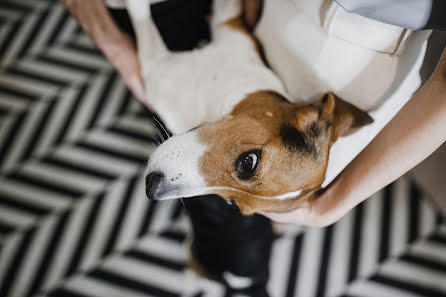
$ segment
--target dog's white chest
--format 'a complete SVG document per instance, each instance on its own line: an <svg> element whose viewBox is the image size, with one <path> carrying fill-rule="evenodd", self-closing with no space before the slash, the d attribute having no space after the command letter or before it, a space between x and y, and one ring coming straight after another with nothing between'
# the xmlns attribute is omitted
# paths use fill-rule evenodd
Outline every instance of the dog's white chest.
<svg viewBox="0 0 446 297"><path fill-rule="evenodd" d="M175 134L182 133L205 122L217 121L226 114L249 93L261 90L274 90L280 93L284 93L282 82L265 66L253 46L252 41L241 33L232 31L228 27L226 34L221 36L215 41L201 49L167 56L161 59L152 62L144 76L149 101L157 111L168 127Z"/></svg>

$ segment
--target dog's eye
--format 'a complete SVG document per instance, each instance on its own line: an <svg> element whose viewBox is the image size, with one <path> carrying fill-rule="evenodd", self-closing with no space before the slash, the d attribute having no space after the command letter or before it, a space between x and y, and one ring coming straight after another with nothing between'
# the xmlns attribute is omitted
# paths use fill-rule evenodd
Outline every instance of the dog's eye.
<svg viewBox="0 0 446 297"><path fill-rule="evenodd" d="M238 178L245 180L251 178L254 174L256 169L257 169L261 153L261 151L259 150L253 150L242 153L239 157L238 157L235 163L235 167L237 174Z"/></svg>

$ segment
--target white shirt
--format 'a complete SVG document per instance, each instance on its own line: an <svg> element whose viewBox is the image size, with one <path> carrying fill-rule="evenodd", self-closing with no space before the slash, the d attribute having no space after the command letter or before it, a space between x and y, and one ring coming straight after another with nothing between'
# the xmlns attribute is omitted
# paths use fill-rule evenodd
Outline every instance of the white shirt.
<svg viewBox="0 0 446 297"><path fill-rule="evenodd" d="M335 2L319 0L265 0L262 17L256 29L256 34L264 47L267 60L284 83L291 97L301 99L304 103L320 99L325 92L332 91L345 100L369 112L376 122L349 136L340 138L332 147L324 186L331 182L353 158L366 146L393 117L419 87L421 83L419 72L425 52L426 44L431 31L412 32L406 29L374 21L355 14L348 13Z"/></svg>

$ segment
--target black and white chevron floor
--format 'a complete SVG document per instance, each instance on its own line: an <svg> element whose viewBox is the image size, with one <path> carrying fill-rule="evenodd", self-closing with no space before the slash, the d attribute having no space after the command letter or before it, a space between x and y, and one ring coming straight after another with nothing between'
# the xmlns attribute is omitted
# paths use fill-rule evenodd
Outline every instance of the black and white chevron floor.
<svg viewBox="0 0 446 297"><path fill-rule="evenodd" d="M82 32L76 23L57 2L41 0L0 0L0 296L114 297L172 296L205 297L232 296L216 283L195 277L185 266L187 236L191 230L180 203L150 203L145 197L142 175L146 158L153 149L158 137L156 124L150 115L132 98L117 74ZM271 266L270 292L276 297L312 297L335 296L388 297L446 296L446 223L426 197L406 178L402 178L361 205L339 222L325 229L310 229L291 226L275 241Z"/></svg>

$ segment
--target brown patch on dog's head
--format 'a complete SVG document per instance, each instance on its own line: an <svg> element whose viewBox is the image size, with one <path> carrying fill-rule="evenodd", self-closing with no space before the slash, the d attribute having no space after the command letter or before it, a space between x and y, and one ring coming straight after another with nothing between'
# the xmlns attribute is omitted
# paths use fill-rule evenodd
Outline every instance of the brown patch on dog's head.
<svg viewBox="0 0 446 297"><path fill-rule="evenodd" d="M230 115L217 122L203 125L197 131L200 141L206 144L207 149L199 161L199 170L209 187L225 187L215 192L225 199L235 202L243 214L251 214L258 211L288 211L307 201L318 190L325 177L330 147L338 137L350 134L373 121L365 112L329 93L319 102L312 104L291 104L280 95L270 91L259 91L249 95L234 108ZM300 191L295 197L283 197L284 193Z"/></svg>

